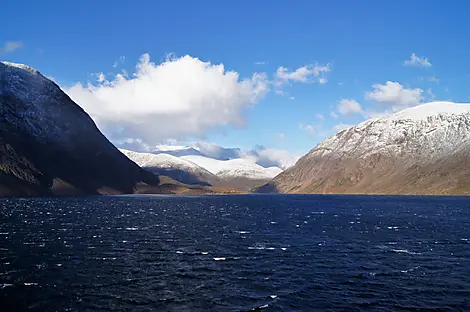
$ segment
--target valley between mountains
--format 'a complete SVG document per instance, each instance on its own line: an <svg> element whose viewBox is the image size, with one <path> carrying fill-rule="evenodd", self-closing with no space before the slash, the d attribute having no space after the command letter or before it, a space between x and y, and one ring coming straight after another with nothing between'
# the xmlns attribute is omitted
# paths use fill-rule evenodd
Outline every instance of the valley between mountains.
<svg viewBox="0 0 470 312"><path fill-rule="evenodd" d="M244 193L248 192L271 193L363 194L411 194L468 195L470 191L470 105L447 102L433 102L409 108L387 116L371 119L337 133L319 144L290 167L261 162L256 154L218 147L219 153L215 156L208 147L201 144L186 146L158 146L144 153L117 148L102 134L88 114L68 97L56 84L29 66L0 61L0 195L16 196L155 193L195 194L208 193Z"/></svg>

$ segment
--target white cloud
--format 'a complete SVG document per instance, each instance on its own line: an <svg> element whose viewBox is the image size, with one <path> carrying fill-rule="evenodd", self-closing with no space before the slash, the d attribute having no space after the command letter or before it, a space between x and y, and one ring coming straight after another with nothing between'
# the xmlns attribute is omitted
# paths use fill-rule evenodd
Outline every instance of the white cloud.
<svg viewBox="0 0 470 312"><path fill-rule="evenodd" d="M23 46L23 43L19 41L6 41L2 48L1 46L0 49L0 53L6 53L13 52Z"/></svg>
<svg viewBox="0 0 470 312"><path fill-rule="evenodd" d="M150 152L153 150L152 149L149 145L145 144L142 140L138 139L125 139L125 140L114 142L117 147L124 149L139 152Z"/></svg>
<svg viewBox="0 0 470 312"><path fill-rule="evenodd" d="M406 88L398 82L387 81L385 84L377 84L373 85L374 90L365 94L366 99L375 101L383 107L390 108L394 111L400 110L409 107L415 106L419 104L423 99L423 90L419 88L414 89Z"/></svg>
<svg viewBox="0 0 470 312"><path fill-rule="evenodd" d="M412 56L411 54L410 59L404 61L404 66L410 66L423 67L428 68L432 66L431 62L425 57L420 57L415 54L417 53L412 53Z"/></svg>
<svg viewBox="0 0 470 312"><path fill-rule="evenodd" d="M339 116L333 111L331 111L330 114L331 117L335 119L337 119Z"/></svg>
<svg viewBox="0 0 470 312"><path fill-rule="evenodd" d="M427 88L427 93L429 97L429 98L432 102L436 97L433 91L431 91L433 90L429 88L428 90Z"/></svg>
<svg viewBox="0 0 470 312"><path fill-rule="evenodd" d="M285 169L293 165L298 160L299 155L293 154L285 150L270 148L265 147L261 145L257 145L248 150L242 150L238 148L229 148L223 147L215 143L205 142L184 142L171 139L164 142L167 144L157 146L157 150L153 149L149 149L138 140L129 140L120 146L126 146L128 149L136 151L155 152L161 152L168 153L168 151L176 152L179 150L187 151L180 154L181 155L194 155L194 151L196 151L197 155L201 155L219 160L225 160L243 158L249 158L261 166L266 167L276 166ZM192 148L192 151L188 149L188 147ZM139 148L141 150L135 150Z"/></svg>
<svg viewBox="0 0 470 312"><path fill-rule="evenodd" d="M335 132L339 132L346 129L351 127L355 125L349 124L339 123L341 124L338 124L333 127L333 131Z"/></svg>
<svg viewBox="0 0 470 312"><path fill-rule="evenodd" d="M419 80L423 80L424 82L424 80L430 82L439 83L439 79L437 77L433 76L418 76Z"/></svg>
<svg viewBox="0 0 470 312"><path fill-rule="evenodd" d="M315 116L316 118L323 121L325 119L323 115L321 113L317 113Z"/></svg>
<svg viewBox="0 0 470 312"><path fill-rule="evenodd" d="M113 67L116 68L121 64L123 64L125 60L125 56L120 56L119 59L114 62Z"/></svg>
<svg viewBox="0 0 470 312"><path fill-rule="evenodd" d="M106 77L104 73L102 72L101 72L96 75L97 77L97 81L98 83L102 83L106 82Z"/></svg>
<svg viewBox="0 0 470 312"><path fill-rule="evenodd" d="M338 111L343 115L358 114L363 113L363 111L362 107L357 101L350 99L342 99L338 105Z"/></svg>
<svg viewBox="0 0 470 312"><path fill-rule="evenodd" d="M310 125L309 124L305 125L302 123L300 123L298 127L299 129L300 130L305 131L307 134L312 135L315 133L315 129L314 126Z"/></svg>
<svg viewBox="0 0 470 312"><path fill-rule="evenodd" d="M285 150L274 149L272 148L267 148L263 146L257 146L247 153L250 155L256 157L256 163L264 167L278 166L283 169L287 169L289 167L293 166L300 157L289 152Z"/></svg>
<svg viewBox="0 0 470 312"><path fill-rule="evenodd" d="M263 61L258 61L260 62L256 62L253 64L258 65L264 65L267 63Z"/></svg>
<svg viewBox="0 0 470 312"><path fill-rule="evenodd" d="M269 83L265 73L256 73L250 78L240 79L238 72L226 71L223 64L216 65L188 56L177 58L169 58L158 64L151 62L149 54L143 54L137 64L135 73L129 77L121 73L109 80L103 75L98 75L98 83L83 85L79 83L65 90L70 97L89 113L103 132L113 140L124 140L130 138L141 141L150 146L169 138L182 138L186 136L201 137L211 129L226 125L244 125L243 111L260 101L268 91Z"/></svg>
<svg viewBox="0 0 470 312"><path fill-rule="evenodd" d="M279 86L291 82L313 83L316 82L322 84L327 82L326 73L330 72L331 68L330 64L323 65L317 64L311 64L304 66L300 67L293 71L289 71L289 69L282 66L278 67L276 74L276 80L275 84Z"/></svg>

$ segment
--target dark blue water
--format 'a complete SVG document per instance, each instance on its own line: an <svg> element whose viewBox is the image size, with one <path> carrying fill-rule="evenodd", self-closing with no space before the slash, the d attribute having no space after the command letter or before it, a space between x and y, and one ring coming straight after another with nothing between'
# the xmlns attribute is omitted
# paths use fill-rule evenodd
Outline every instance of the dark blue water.
<svg viewBox="0 0 470 312"><path fill-rule="evenodd" d="M166 196L0 199L0 311L251 311L461 311L470 310L470 198L434 197L318 196L241 196L172 197Z"/></svg>

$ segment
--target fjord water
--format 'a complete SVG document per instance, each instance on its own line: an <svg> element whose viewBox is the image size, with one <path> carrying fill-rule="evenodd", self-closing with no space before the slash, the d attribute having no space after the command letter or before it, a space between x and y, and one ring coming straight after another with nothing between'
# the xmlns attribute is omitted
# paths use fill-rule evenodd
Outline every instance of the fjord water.
<svg viewBox="0 0 470 312"><path fill-rule="evenodd" d="M73 198L0 198L0 311L246 311L262 309L266 311L322 311L465 310L470 308L470 199L458 197L324 196L248 195L238 196L112 196Z"/></svg>

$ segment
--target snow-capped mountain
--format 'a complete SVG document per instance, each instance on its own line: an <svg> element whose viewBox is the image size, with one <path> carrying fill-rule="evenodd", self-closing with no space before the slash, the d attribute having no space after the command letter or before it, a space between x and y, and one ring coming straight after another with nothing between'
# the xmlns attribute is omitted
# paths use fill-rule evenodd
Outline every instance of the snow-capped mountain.
<svg viewBox="0 0 470 312"><path fill-rule="evenodd" d="M139 153L120 149L123 153L140 166L156 174L168 176L178 181L188 184L195 184L219 186L229 186L247 190L254 186L258 186L270 180L280 173L282 169L278 167L270 167L266 168L256 164L256 158L247 156L243 158L238 158L226 160L221 160L200 155L187 155L179 157L164 153L162 151L172 152L177 151L182 154L185 151L189 151L193 148L169 146L158 150L158 154L148 153Z"/></svg>
<svg viewBox="0 0 470 312"><path fill-rule="evenodd" d="M271 179L283 171L278 167L271 167L265 168L257 164L255 159L251 157L231 159L229 160L219 160L202 156L184 156L181 158L197 164L223 179L238 178L246 178L256 180L262 180Z"/></svg>
<svg viewBox="0 0 470 312"><path fill-rule="evenodd" d="M55 194L59 188L64 192L87 193L133 193L137 182L145 181L149 184L158 184L158 177L143 170L127 158L103 136L89 116L54 83L29 66L0 61L0 193L6 195Z"/></svg>
<svg viewBox="0 0 470 312"><path fill-rule="evenodd" d="M227 160L239 158L247 155L247 153L243 153L240 149L236 148L225 148L219 145L213 143L201 142L192 143L187 146L183 145L160 145L156 146L152 153L157 154L167 154L179 157L186 156L203 156L214 159L219 160Z"/></svg>
<svg viewBox="0 0 470 312"><path fill-rule="evenodd" d="M319 144L292 167L281 174L268 184L262 187L260 191L271 192L269 191L304 193L408 193L460 193L470 191L470 104L458 104L447 102L433 102L407 109L389 116L368 120L356 126L351 127L336 134Z"/></svg>
<svg viewBox="0 0 470 312"><path fill-rule="evenodd" d="M210 185L217 184L218 180L218 177L204 168L190 161L168 154L164 154L140 153L122 149L121 152L133 161L143 168L155 174L168 176L178 181L188 184ZM185 149L176 149L180 151Z"/></svg>

